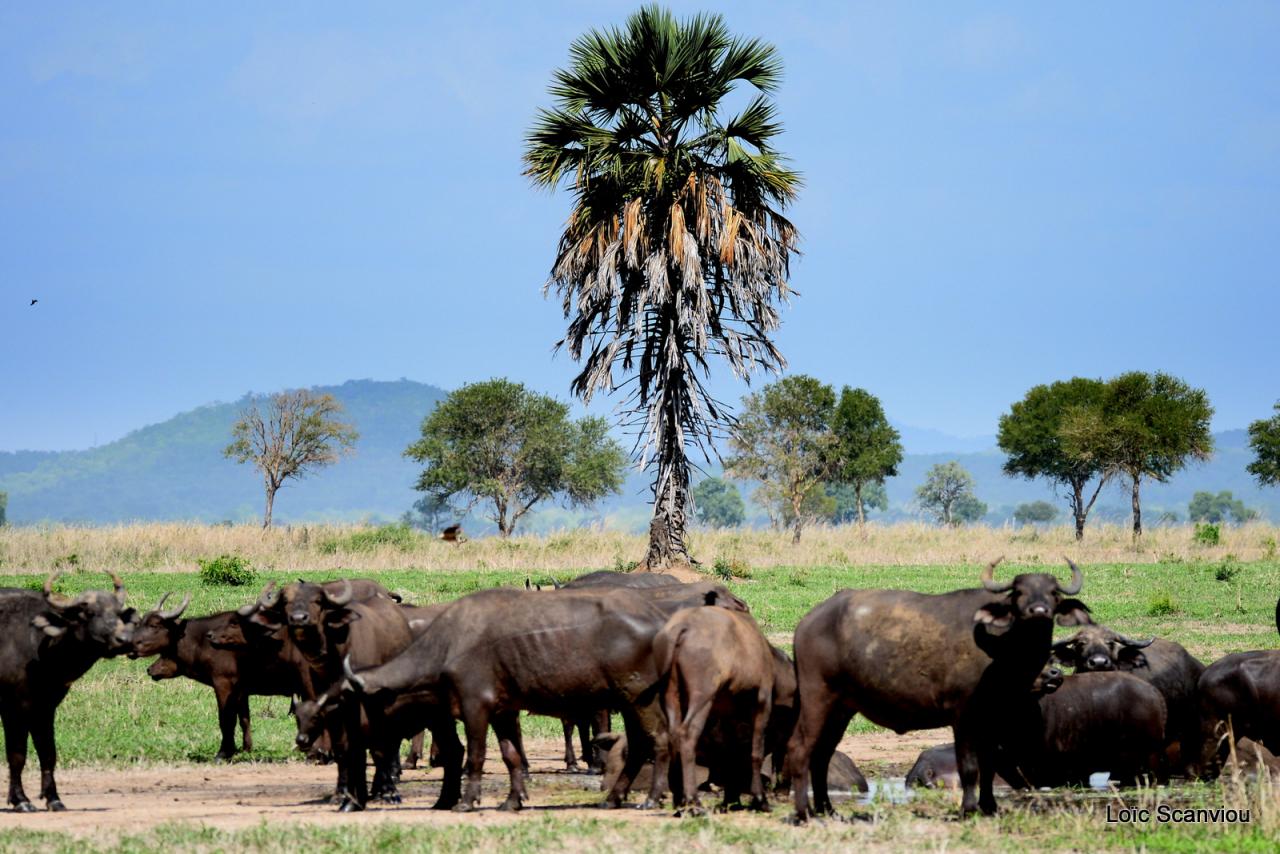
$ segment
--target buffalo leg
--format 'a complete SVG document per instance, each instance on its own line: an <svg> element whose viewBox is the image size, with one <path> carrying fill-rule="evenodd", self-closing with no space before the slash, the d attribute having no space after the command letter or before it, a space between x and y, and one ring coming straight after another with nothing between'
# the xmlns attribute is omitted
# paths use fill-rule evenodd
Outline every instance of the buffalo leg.
<svg viewBox="0 0 1280 854"><path fill-rule="evenodd" d="M758 692L756 699L752 741L750 782L752 799L751 808L760 811L769 811L769 806L764 788L762 775L765 747L766 730L772 704L772 690L762 690Z"/></svg>
<svg viewBox="0 0 1280 854"><path fill-rule="evenodd" d="M242 746L244 752L251 752L253 746L249 700L249 696L246 692L239 697L239 721L242 734Z"/></svg>
<svg viewBox="0 0 1280 854"><path fill-rule="evenodd" d="M450 809L459 803L461 792L461 782L463 759L463 747L458 738L455 721L450 717L445 717L443 721L436 721L430 727L432 739L432 750L438 757L437 764L445 770L440 796L431 809L440 810Z"/></svg>
<svg viewBox="0 0 1280 854"><path fill-rule="evenodd" d="M601 734L610 732L611 728L610 711L606 708L597 711L592 718L591 727L591 733L592 741L590 749L590 772L604 774L605 760L604 752L594 744L595 737Z"/></svg>
<svg viewBox="0 0 1280 854"><path fill-rule="evenodd" d="M425 730L422 730L413 736L408 753L402 767L409 769L416 769L420 760L422 759L424 746Z"/></svg>
<svg viewBox="0 0 1280 854"><path fill-rule="evenodd" d="M517 715L513 720L512 738L511 741L520 758L521 772L523 777L526 781L530 779L530 766L523 742L522 732Z"/></svg>
<svg viewBox="0 0 1280 854"><path fill-rule="evenodd" d="M562 722L564 742L565 747L564 760L567 772L577 772L579 769L573 745L574 721L570 718L563 718ZM586 755L584 752L584 759Z"/></svg>
<svg viewBox="0 0 1280 854"><path fill-rule="evenodd" d="M486 738L489 727L489 709L481 704L473 704L463 708L463 719L467 742L466 770L467 774L466 788L461 801L453 807L455 811L469 811L479 805L486 746Z"/></svg>
<svg viewBox="0 0 1280 854"><path fill-rule="evenodd" d="M338 767L338 781L335 795L339 800L339 812L363 811L369 798L366 765L366 746L361 725L362 709L360 702L349 700L339 704L338 708L329 714L326 722L330 728L331 738ZM375 769L376 782L382 782Z"/></svg>
<svg viewBox="0 0 1280 854"><path fill-rule="evenodd" d="M810 781L813 791L814 811L821 814L831 814L835 812L829 797L828 776L830 761L854 714L853 710L837 704L832 708L812 753L809 764Z"/></svg>
<svg viewBox="0 0 1280 854"><path fill-rule="evenodd" d="M979 782L980 760L975 738L976 734L970 732L969 728L960 722L953 726L953 735L955 743L957 770L962 789L961 818L967 817L981 806L977 791ZM989 812L983 807L984 814L992 814L995 810L993 797Z"/></svg>
<svg viewBox="0 0 1280 854"><path fill-rule="evenodd" d="M496 716L493 722L494 732L498 739L501 754L508 771L510 780L510 789L506 800L499 806L500 810L508 811L519 810L528 797L524 782L525 772L522 753L516 746L519 735L517 712Z"/></svg>
<svg viewBox="0 0 1280 854"><path fill-rule="evenodd" d="M215 762L225 761L236 753L235 740L236 721L238 712L238 703L233 696L231 686L221 681L214 683L215 698L217 705L218 720L221 737L220 747L214 758Z"/></svg>
<svg viewBox="0 0 1280 854"><path fill-rule="evenodd" d="M669 768L671 756L670 740L659 698L655 697L649 704L637 708L637 721L643 729L648 741L648 756L653 758L654 766L650 791L641 808L647 809L657 809L661 807L662 801L669 788Z"/></svg>
<svg viewBox="0 0 1280 854"><path fill-rule="evenodd" d="M31 735L39 760L41 772L41 797L45 800L47 809L51 811L62 811L66 809L56 790L55 771L57 757L53 715L39 717L31 728Z"/></svg>
<svg viewBox="0 0 1280 854"><path fill-rule="evenodd" d="M9 794L9 802L16 812L34 812L35 808L26 796L22 783L22 774L25 767L28 735L27 727L18 719L20 713L15 710L5 710L9 713L2 715L10 777Z"/></svg>
<svg viewBox="0 0 1280 854"><path fill-rule="evenodd" d="M624 724L628 747L624 764L603 805L606 808L619 808L629 792L632 782L645 762L652 757L654 744L647 731L638 718L636 711L628 709L623 712Z"/></svg>
<svg viewBox="0 0 1280 854"><path fill-rule="evenodd" d="M714 694L691 693L682 718L678 702L678 691L674 685L667 691L668 707L668 720L671 730L668 740L670 753L678 751L681 765L682 787L681 800L676 815L705 815L698 793L696 777L696 746L709 717L714 699ZM672 703L672 695L676 695L676 701Z"/></svg>
<svg viewBox="0 0 1280 854"><path fill-rule="evenodd" d="M797 723L787 746L786 772L791 780L796 821L804 821L815 813L808 798L811 773L811 762L816 746L824 731L836 699L835 695L824 685L813 690L801 705ZM801 677L807 675L802 671L798 671Z"/></svg>

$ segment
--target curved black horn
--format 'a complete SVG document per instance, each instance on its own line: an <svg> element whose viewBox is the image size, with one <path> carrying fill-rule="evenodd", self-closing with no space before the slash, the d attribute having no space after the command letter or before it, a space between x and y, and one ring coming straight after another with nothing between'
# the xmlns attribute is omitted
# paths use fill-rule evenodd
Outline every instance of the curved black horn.
<svg viewBox="0 0 1280 854"><path fill-rule="evenodd" d="M275 581L267 583L257 603L260 607L265 609L274 607L280 598L281 592L276 586Z"/></svg>
<svg viewBox="0 0 1280 854"><path fill-rule="evenodd" d="M112 579L114 594L121 609L126 605L126 593L123 581L114 571L108 573Z"/></svg>
<svg viewBox="0 0 1280 854"><path fill-rule="evenodd" d="M1135 641L1117 633L1115 638L1122 644L1139 649L1145 648L1151 645L1156 638L1154 636L1144 641Z"/></svg>
<svg viewBox="0 0 1280 854"><path fill-rule="evenodd" d="M65 607L73 604L75 600L53 591L53 585L64 573L59 570L51 573L46 579L43 586L43 592L46 599L50 604L61 607Z"/></svg>
<svg viewBox="0 0 1280 854"><path fill-rule="evenodd" d="M161 609L165 601L171 594L167 592L156 608L157 613L160 618L166 620L173 620L178 618L185 610L188 606L191 600L191 593L185 594L183 601L176 609L169 611L162 611Z"/></svg>
<svg viewBox="0 0 1280 854"><path fill-rule="evenodd" d="M350 660L350 653L343 660L343 670L346 680L360 693L365 693L365 685L362 679L352 671Z"/></svg>
<svg viewBox="0 0 1280 854"><path fill-rule="evenodd" d="M259 607L259 602L256 601L245 605L237 609L237 614L242 617L249 617L257 611Z"/></svg>
<svg viewBox="0 0 1280 854"><path fill-rule="evenodd" d="M1012 582L1002 583L994 581L994 571L996 567L1003 559L1002 555L989 563L984 570L981 576L982 585L987 590L994 593L1005 592L1012 588Z"/></svg>
<svg viewBox="0 0 1280 854"><path fill-rule="evenodd" d="M1059 588L1061 592L1067 595L1075 595L1079 593L1082 588L1083 582L1083 574L1077 565L1069 558L1064 558L1072 571L1072 578L1070 584L1064 587L1059 582Z"/></svg>
<svg viewBox="0 0 1280 854"><path fill-rule="evenodd" d="M324 589L324 596L329 603L335 606L344 606L350 603L353 596L353 587L349 579L343 579L342 583L345 587L337 594L332 594Z"/></svg>

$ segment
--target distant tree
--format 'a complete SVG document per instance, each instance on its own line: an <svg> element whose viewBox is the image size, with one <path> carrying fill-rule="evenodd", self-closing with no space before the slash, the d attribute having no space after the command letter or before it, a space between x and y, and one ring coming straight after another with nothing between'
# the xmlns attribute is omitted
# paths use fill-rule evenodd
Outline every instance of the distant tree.
<svg viewBox="0 0 1280 854"><path fill-rule="evenodd" d="M879 399L865 390L844 387L834 413L833 426L837 441L834 453L837 480L851 485L854 492L855 517L860 529L865 528L865 507L862 492L871 485L883 485L885 478L895 476L904 454L898 431L889 424Z"/></svg>
<svg viewBox="0 0 1280 854"><path fill-rule="evenodd" d="M971 524L979 521L988 513L988 505L980 500L975 495L961 495L956 501L952 511L953 519L960 524Z"/></svg>
<svg viewBox="0 0 1280 854"><path fill-rule="evenodd" d="M1007 456L1003 469L1005 474L1029 479L1045 478L1066 493L1075 525L1076 540L1082 539L1087 518L1102 489L1112 474L1098 456L1073 451L1063 436L1064 419L1100 409L1106 386L1102 380L1076 377L1071 379L1033 387L1000 418L997 443ZM1088 488L1096 480L1090 493Z"/></svg>
<svg viewBox="0 0 1280 854"><path fill-rule="evenodd" d="M1134 541L1142 534L1140 495L1141 481L1145 476L1163 483L1191 459L1204 460L1212 454L1213 444L1210 425L1213 409L1205 392L1161 371L1153 374L1136 371L1123 374L1107 382L1100 407L1079 408L1069 413L1062 429L1068 452L1098 463L1106 470L1127 476L1130 481Z"/></svg>
<svg viewBox="0 0 1280 854"><path fill-rule="evenodd" d="M7 505L8 497L6 492L0 492L0 527L7 525Z"/></svg>
<svg viewBox="0 0 1280 854"><path fill-rule="evenodd" d="M745 518L745 506L738 488L724 479L709 477L701 481L692 492L698 519L704 524L717 528L735 527L742 524Z"/></svg>
<svg viewBox="0 0 1280 854"><path fill-rule="evenodd" d="M730 477L760 481L755 497L763 505L780 508L780 515L793 532L793 542L799 542L802 529L812 518L806 500L817 502L811 492L825 497L824 486L834 472L833 451L838 441L830 425L836 401L833 389L810 376L796 375L784 378L743 399L743 411L730 433L728 443L733 456L726 461L725 472Z"/></svg>
<svg viewBox="0 0 1280 854"><path fill-rule="evenodd" d="M453 515L452 508L449 501L432 494L426 494L413 503L412 509L404 514L403 521L410 526L435 534L442 527L442 523Z"/></svg>
<svg viewBox="0 0 1280 854"><path fill-rule="evenodd" d="M925 482L916 491L917 500L921 508L935 517L942 525L955 526L967 521L974 521L974 513L978 519L986 513L986 506L979 501L973 493L974 483L972 476L957 460L933 465L927 473ZM982 512L977 512L980 504Z"/></svg>
<svg viewBox="0 0 1280 854"><path fill-rule="evenodd" d="M1020 504L1015 508L1013 515L1015 522L1021 525L1030 524L1046 524L1052 522L1058 515L1058 508L1046 501L1039 500Z"/></svg>
<svg viewBox="0 0 1280 854"><path fill-rule="evenodd" d="M718 13L679 19L659 6L643 6L620 27L587 32L570 46L570 64L553 73L552 106L541 111L526 137L525 174L543 188L570 187L575 203L561 237L549 284L560 295L568 327L562 344L583 367L571 385L580 398L625 387L632 393L622 407L640 436L642 456L654 474L654 498L645 568L689 563L685 539L693 447L709 454L715 437L733 418L704 385L711 356L722 357L737 377L785 365L772 337L779 324L778 304L789 297L789 262L797 250L797 231L782 213L799 189L800 179L774 145L782 130L771 96L781 83L781 63L775 47L758 39L733 36ZM727 113L742 98L741 113Z"/></svg>
<svg viewBox="0 0 1280 854"><path fill-rule="evenodd" d="M774 512L769 514L771 519L776 516L778 521L773 527L794 530L798 519L802 527L831 521L836 511L836 499L828 492L828 488L825 484L820 488L812 489L806 494L798 514L790 501L781 501L776 504Z"/></svg>
<svg viewBox="0 0 1280 854"><path fill-rule="evenodd" d="M1229 520L1239 523L1250 521L1258 517L1257 511L1246 507L1242 501L1234 498L1231 491L1222 491L1216 494L1205 491L1198 491L1193 495L1188 508L1188 518L1194 522L1220 523Z"/></svg>
<svg viewBox="0 0 1280 854"><path fill-rule="evenodd" d="M827 495L835 501L831 521L836 524L846 524L854 522L863 523L869 511L886 511L890 507L887 492L883 484L874 482L866 485L861 492L861 514L858 505L859 498L853 484L839 483L828 484L826 488Z"/></svg>
<svg viewBox="0 0 1280 854"><path fill-rule="evenodd" d="M407 448L405 455L426 466L415 487L438 501L463 500L466 514L480 502L491 504L491 516L503 537L510 536L519 520L540 501L557 497L569 506L590 506L604 496L620 491L627 458L620 446L608 436L608 423L600 418L570 419L568 405L503 378L462 386L442 401L422 423L422 438Z"/></svg>
<svg viewBox="0 0 1280 854"><path fill-rule="evenodd" d="M1265 486L1273 486L1280 485L1280 401L1274 405L1275 414L1271 418L1258 420L1249 425L1250 445L1256 457L1246 469L1254 475L1259 484Z"/></svg>
<svg viewBox="0 0 1280 854"><path fill-rule="evenodd" d="M343 410L341 405L331 394L319 394L303 389L276 393L262 400L250 400L233 427L233 442L224 449L224 454L239 463L251 463L262 473L265 495L263 529L271 527L275 494L289 479L300 479L318 469L334 463L342 455L352 451L359 435L353 426L338 420Z"/></svg>

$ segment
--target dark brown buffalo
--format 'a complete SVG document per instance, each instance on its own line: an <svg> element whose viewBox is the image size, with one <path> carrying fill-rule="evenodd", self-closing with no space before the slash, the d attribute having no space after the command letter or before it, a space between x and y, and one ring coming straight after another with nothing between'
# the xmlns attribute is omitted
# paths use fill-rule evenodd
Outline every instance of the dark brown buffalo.
<svg viewBox="0 0 1280 854"><path fill-rule="evenodd" d="M959 788L960 784L954 743L948 743L923 750L905 777L905 786L912 787L954 789ZM993 787L1009 788L1009 784L998 773L993 780Z"/></svg>
<svg viewBox="0 0 1280 854"><path fill-rule="evenodd" d="M458 600L403 654L383 666L348 676L355 696L367 711L373 732L397 738L426 726L440 743L446 778L436 808L471 809L478 802L488 726L493 724L511 780L511 791L501 808L518 809L526 798L519 753L517 715L521 711L573 719L605 707L621 710L631 746L627 765L605 804L619 807L641 765L658 749L665 749L665 729L657 696L658 676L652 653L653 639L671 614L680 608L721 602L722 592L699 585L678 585L685 589L655 598L646 592L614 587L543 592L503 589L478 592ZM461 746L453 734L455 717L463 721L467 736L467 791L461 794ZM655 778L654 788L665 790L666 783ZM736 606L740 600L724 599L725 605Z"/></svg>
<svg viewBox="0 0 1280 854"><path fill-rule="evenodd" d="M656 777L665 779L672 757L678 757L683 774L677 792L677 814L705 815L699 799L695 773L695 756L700 739L711 715L745 725L749 737L738 745L742 768L729 770L725 781L748 780L753 809L768 810L762 778L766 728L772 704L774 665L771 647L750 615L722 608L694 608L679 611L671 617L653 641L653 650L664 685L662 700L668 728L668 751L657 755ZM741 797L737 786L730 784L724 788L724 804L726 808Z"/></svg>
<svg viewBox="0 0 1280 854"><path fill-rule="evenodd" d="M34 742L41 770L41 796L51 812L66 809L57 792L55 777L56 755L55 712L74 681L81 677L99 658L116 656L129 651L135 613L126 607L124 585L113 572L114 592L88 591L72 598L57 594L51 589L57 575L47 578L42 592L0 587L0 706L9 770L9 803L17 813L35 811L24 790L21 779L26 760L28 737Z"/></svg>
<svg viewBox="0 0 1280 854"><path fill-rule="evenodd" d="M875 723L900 733L949 725L953 728L963 789L962 816L977 810L993 815L997 806L992 792L998 736L1010 704L1024 699L1049 658L1055 614L1060 624L1073 625L1088 621L1087 607L1070 597L1080 590L1084 576L1072 563L1072 582L1064 587L1051 574L1020 574L1006 584L993 581L995 561L982 574L983 588L933 595L897 590L844 590L817 606L801 620L794 635L800 717L788 747L787 769L795 779L793 791L797 821L832 809L825 785L827 763L853 715L859 711ZM812 776L814 805L810 807L808 782Z"/></svg>
<svg viewBox="0 0 1280 854"><path fill-rule="evenodd" d="M1280 649L1229 654L1208 666L1201 677L1198 687L1201 721L1201 734L1198 772L1206 778L1216 777L1231 748L1226 737L1230 731L1236 740L1246 737L1274 752L1280 749Z"/></svg>
<svg viewBox="0 0 1280 854"><path fill-rule="evenodd" d="M1157 638L1141 641L1132 640L1101 625L1085 625L1070 637L1053 644L1053 659L1078 673L1116 671L1127 672L1153 685L1163 695L1168 712L1166 731L1166 751L1169 770L1183 774L1197 759L1195 747L1199 742L1199 718L1197 684L1206 667L1178 643Z"/></svg>
<svg viewBox="0 0 1280 854"><path fill-rule="evenodd" d="M668 574L643 572L627 573L605 570L601 570L579 576L564 584L559 585L559 589L575 589L598 586L610 586L643 589L666 586L681 583L680 579Z"/></svg>
<svg viewBox="0 0 1280 854"><path fill-rule="evenodd" d="M373 667L396 656L414 639L403 608L377 583L346 580L324 585L301 582L276 590L269 586L255 604L239 610L245 625L255 627L258 645L281 643L284 649L272 651L286 660L303 662L298 666L300 680L304 683L304 700L314 700L342 681L344 660L356 667ZM363 739L358 736L361 725L357 709L351 715L324 715L326 730L338 767L338 780L334 797L343 812L363 808L367 796L357 800L350 795L348 785L356 750L360 752L360 776L364 773ZM398 762L398 741L374 750L380 761L378 772L378 795L386 801L399 801L393 784L397 774L388 763ZM366 596L361 602L355 591L362 590Z"/></svg>
<svg viewBox="0 0 1280 854"><path fill-rule="evenodd" d="M1141 781L1153 782L1166 780L1165 740L1166 708L1163 696L1155 686L1128 673L1111 671L1083 673L1065 677L1055 692L1031 698L1001 737L1000 774L1016 787L1087 786L1092 773L1108 772L1114 782L1125 787Z"/></svg>
<svg viewBox="0 0 1280 854"><path fill-rule="evenodd" d="M148 669L148 674L157 680L183 676L212 687L215 693L221 739L215 761L226 760L236 753L235 734L237 716L242 730L244 751L253 750L248 698L252 695L292 696L301 693L301 685L294 667L275 656L258 656L244 646L218 648L209 639L215 634L221 634L238 615L231 611L194 619L180 619L191 599L188 595L176 609L164 610L167 593L154 609L143 615L134 629L129 658L160 656Z"/></svg>
<svg viewBox="0 0 1280 854"><path fill-rule="evenodd" d="M441 613L447 608L450 603L444 603L427 606L416 606L401 604L402 610L407 620L411 632L414 638L421 636ZM416 769L424 754L425 736L425 731L420 731L412 737L409 750L402 764L405 769ZM432 750L433 755L439 751Z"/></svg>

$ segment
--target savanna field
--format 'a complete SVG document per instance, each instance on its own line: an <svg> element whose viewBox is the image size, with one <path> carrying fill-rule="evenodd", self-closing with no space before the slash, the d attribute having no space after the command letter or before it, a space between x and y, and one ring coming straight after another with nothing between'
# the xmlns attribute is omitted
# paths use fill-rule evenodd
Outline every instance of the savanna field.
<svg viewBox="0 0 1280 854"><path fill-rule="evenodd" d="M563 774L559 721L531 717L523 722L534 768L530 806L515 816L493 811L506 787L506 772L491 743L481 811L467 815L430 812L441 773L433 769L405 770L402 806L377 805L357 816L340 816L319 801L332 789L332 769L307 766L293 748L294 727L287 698L253 698L254 750L223 766L211 763L218 741L212 690L189 680L151 681L147 661L102 660L72 688L58 715L59 785L69 814L0 815L0 850L364 850L384 846L447 851L501 846L510 850L900 850L987 850L1017 837L1020 848L1062 850L1273 851L1280 836L1280 796L1264 775L1258 782L1238 774L1209 785L1178 783L1157 790L997 792L1001 812L995 819L956 820L956 793L941 791L847 799L836 805L844 821L818 820L798 829L786 823L790 801L775 799L771 815L733 814L675 820L668 811L611 813L592 809L603 797L585 776ZM1198 541L1189 527L1153 528L1135 548L1123 527L1092 527L1078 544L1068 529L869 527L864 539L854 528L814 528L794 547L788 534L765 532L697 533L690 544L708 576L717 576L748 603L769 640L787 649L796 623L811 607L843 587L898 587L933 593L976 585L982 563L1004 554L1001 579L1023 570L1066 572L1064 554L1079 562L1086 576L1082 596L1097 620L1133 638L1156 635L1180 642L1206 664L1230 652L1280 647L1273 616L1280 587L1279 528L1256 524L1222 529L1217 544ZM485 587L545 584L597 569L625 569L644 551L641 537L591 531L445 544L405 528L295 527L263 532L253 526L140 525L109 528L25 528L0 530L0 573L6 586L37 588L51 569L65 572L58 586L64 594L109 585L106 570L122 574L132 606L151 609L164 593L192 596L188 616L242 606L271 581L368 576L415 603L443 602ZM856 717L843 744L873 782L903 777L917 750L858 751L859 743L893 746L899 738ZM1107 823L1107 808L1160 805L1249 808L1249 824ZM167 816L162 807L183 801L183 792L147 788L167 776L192 780L207 793L238 785L226 814ZM245 587L202 583L199 564L223 555L240 556L255 575ZM83 813L91 782L139 811L135 821ZM273 784L289 774L300 779L296 806L259 815L251 808ZM34 751L25 772L28 790L39 786Z"/></svg>

